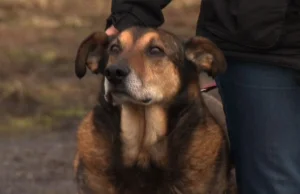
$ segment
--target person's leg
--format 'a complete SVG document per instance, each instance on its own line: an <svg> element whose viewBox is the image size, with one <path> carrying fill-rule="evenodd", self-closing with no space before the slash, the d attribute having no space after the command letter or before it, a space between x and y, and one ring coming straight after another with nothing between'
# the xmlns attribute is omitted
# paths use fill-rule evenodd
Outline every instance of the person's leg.
<svg viewBox="0 0 300 194"><path fill-rule="evenodd" d="M233 154L233 158L236 166L239 194L300 194L300 82L300 72L295 71L279 67L247 63L232 60L228 60L228 69L225 74L217 78L218 87L224 104L224 108L227 118L227 123Z"/></svg>

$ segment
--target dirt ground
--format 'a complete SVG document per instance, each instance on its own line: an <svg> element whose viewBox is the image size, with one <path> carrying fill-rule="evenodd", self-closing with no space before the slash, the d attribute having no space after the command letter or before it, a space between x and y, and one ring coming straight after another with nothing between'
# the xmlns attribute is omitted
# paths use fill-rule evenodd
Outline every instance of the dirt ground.
<svg viewBox="0 0 300 194"><path fill-rule="evenodd" d="M76 127L80 120L95 103L98 86L97 77L90 74L80 81L75 77L73 60L79 44L87 35L96 30L102 30L109 12L109 1L104 0L0 0L0 119L0 194L74 194L76 190L73 180L72 165L76 145L75 138ZM180 36L186 38L194 35L196 22L198 14L200 1L196 0L175 0L164 10L166 22L162 28L170 30Z"/></svg>
<svg viewBox="0 0 300 194"><path fill-rule="evenodd" d="M76 193L72 171L72 163L71 161L74 155L75 145L75 141L74 130L63 130L65 131L46 133L32 136L22 136L24 137L6 139L2 138L0 142L0 192L2 194L72 194Z"/></svg>

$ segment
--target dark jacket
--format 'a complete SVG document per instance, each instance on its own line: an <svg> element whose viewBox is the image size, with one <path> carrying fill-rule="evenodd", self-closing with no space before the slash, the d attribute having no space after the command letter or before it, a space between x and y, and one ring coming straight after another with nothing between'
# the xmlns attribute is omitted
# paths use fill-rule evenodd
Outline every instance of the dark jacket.
<svg viewBox="0 0 300 194"><path fill-rule="evenodd" d="M243 60L280 65L300 70L300 0L218 0L202 0L200 13L198 21L196 34L207 37L216 43L224 52L227 57L232 57ZM117 29L122 30L128 27L135 25L158 27L163 24L164 18L161 10L171 1L169 0L112 0L111 16L107 19L107 27L113 24Z"/></svg>

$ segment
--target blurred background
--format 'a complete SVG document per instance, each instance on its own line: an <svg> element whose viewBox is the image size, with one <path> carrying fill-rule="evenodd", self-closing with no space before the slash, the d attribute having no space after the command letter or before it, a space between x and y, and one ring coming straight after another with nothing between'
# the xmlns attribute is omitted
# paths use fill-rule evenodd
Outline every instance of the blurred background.
<svg viewBox="0 0 300 194"><path fill-rule="evenodd" d="M80 81L74 74L74 60L77 48L82 40L95 30L103 30L110 10L110 0L0 0L0 147L0 194L74 194L76 190L73 181L72 163L76 146L76 127L82 118L95 103L99 85L96 75L89 74ZM194 36L199 10L200 0L175 0L164 10L166 22L163 27L182 37Z"/></svg>

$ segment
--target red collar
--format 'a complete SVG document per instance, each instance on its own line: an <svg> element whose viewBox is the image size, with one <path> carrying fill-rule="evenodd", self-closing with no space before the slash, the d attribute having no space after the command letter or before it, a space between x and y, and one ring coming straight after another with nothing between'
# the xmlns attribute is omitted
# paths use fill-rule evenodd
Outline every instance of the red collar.
<svg viewBox="0 0 300 194"><path fill-rule="evenodd" d="M217 86L215 82L210 84L209 84L205 86L205 87L201 89L201 92L207 92L213 89L217 88Z"/></svg>

